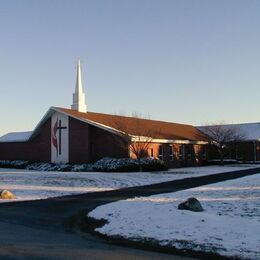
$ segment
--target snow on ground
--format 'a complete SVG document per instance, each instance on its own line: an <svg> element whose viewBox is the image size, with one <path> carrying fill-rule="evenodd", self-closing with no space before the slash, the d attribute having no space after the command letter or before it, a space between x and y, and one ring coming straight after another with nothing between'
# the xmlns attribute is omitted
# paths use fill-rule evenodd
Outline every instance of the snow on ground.
<svg viewBox="0 0 260 260"><path fill-rule="evenodd" d="M18 198L18 200L22 200L43 199L48 197L52 197L90 192L110 190L120 188L145 185L180 179L205 175L223 172L250 168L256 166L250 165L230 165L228 166L216 166L196 167L173 169L162 172L132 172L128 173L88 172L50 172L34 171L11 169L0 169L0 190L7 189L12 191ZM0 202L6 202L6 200L0 200Z"/></svg>
<svg viewBox="0 0 260 260"><path fill-rule="evenodd" d="M224 256L230 256L239 258L260 259L260 174L204 186L173 193L132 199L112 203L101 206L92 211L89 216L99 219L107 219L109 223L95 230L99 232L108 235L119 235L132 240L155 239L162 245L171 246L182 249L185 248L199 251L214 252ZM179 203L187 199L189 197L195 197L200 200L205 211L201 212L193 212L185 210L178 210L177 207Z"/></svg>
<svg viewBox="0 0 260 260"><path fill-rule="evenodd" d="M164 171L167 173L171 173L180 174L180 176L182 179L184 175L190 176L194 176L192 175L197 174L200 176L224 172L228 172L247 169L258 167L260 167L260 164L231 164L229 165L220 166L216 165L209 166L193 167L174 168L167 170L169 171Z"/></svg>

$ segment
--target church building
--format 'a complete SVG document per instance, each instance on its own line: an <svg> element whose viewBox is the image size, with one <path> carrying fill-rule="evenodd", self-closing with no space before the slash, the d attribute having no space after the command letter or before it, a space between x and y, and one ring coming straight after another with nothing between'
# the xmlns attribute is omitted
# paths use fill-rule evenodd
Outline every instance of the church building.
<svg viewBox="0 0 260 260"><path fill-rule="evenodd" d="M121 158L131 157L136 158L137 154L134 150L140 147L145 147L145 156L155 157L163 160L171 167L198 165L202 163L207 158L207 143L201 132L193 126L168 122L132 117L90 112L87 107L81 77L81 65L78 60L75 92L73 95L73 102L70 109L51 106L32 132L24 132L8 133L0 138L0 160L22 160L40 162L65 163L87 163L94 162L104 157Z"/></svg>

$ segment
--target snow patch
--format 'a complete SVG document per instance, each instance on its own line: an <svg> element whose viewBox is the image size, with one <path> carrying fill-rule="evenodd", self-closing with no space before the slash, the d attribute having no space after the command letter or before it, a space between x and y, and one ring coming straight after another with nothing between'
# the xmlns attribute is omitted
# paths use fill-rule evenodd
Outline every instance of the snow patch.
<svg viewBox="0 0 260 260"><path fill-rule="evenodd" d="M153 184L157 183L201 176L217 173L244 169L248 169L254 167L253 165L224 166L216 166L196 167L173 169L167 171L155 172L82 172L72 172L42 171L45 165L48 169L49 165L40 164L41 170L37 171L33 170L1 169L0 167L0 189L8 189L11 191L21 200L43 199L45 198L76 194L99 191L103 191L115 189ZM78 165L74 167L86 167L83 165Z"/></svg>
<svg viewBox="0 0 260 260"><path fill-rule="evenodd" d="M209 185L183 191L147 197L141 197L112 203L98 207L88 215L97 219L107 219L109 223L95 230L101 233L108 235L119 235L132 240L156 239L162 245L175 247L181 249L191 249L195 251L200 251L213 252L225 256L250 259L260 259L260 253L259 249L260 241L260 174L255 175L242 178ZM200 200L205 211L197 213L177 209L179 203L187 199L189 197L195 197Z"/></svg>

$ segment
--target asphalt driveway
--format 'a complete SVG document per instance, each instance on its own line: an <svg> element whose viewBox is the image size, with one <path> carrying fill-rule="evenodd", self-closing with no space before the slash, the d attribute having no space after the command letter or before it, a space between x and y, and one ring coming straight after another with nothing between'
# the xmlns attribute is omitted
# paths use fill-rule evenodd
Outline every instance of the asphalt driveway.
<svg viewBox="0 0 260 260"><path fill-rule="evenodd" d="M243 170L234 172L217 174L206 176L173 181L163 183L104 192L99 192L42 200L0 204L0 257L7 259L110 259L174 259L189 259L187 257L151 251L131 247L122 246L111 241L102 239L91 232L81 232L78 226L79 221L79 216L84 216L99 205L123 199L131 198L137 196L146 196L163 193L172 192L244 176L254 174L260 172L260 167L247 170Z"/></svg>

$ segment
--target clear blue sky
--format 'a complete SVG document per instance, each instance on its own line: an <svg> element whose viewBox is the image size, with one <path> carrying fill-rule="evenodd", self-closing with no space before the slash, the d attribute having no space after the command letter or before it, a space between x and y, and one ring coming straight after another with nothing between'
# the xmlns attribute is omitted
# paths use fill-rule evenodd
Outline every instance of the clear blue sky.
<svg viewBox="0 0 260 260"><path fill-rule="evenodd" d="M32 130L50 106L70 107L75 84L76 71L75 67L77 58L83 59L84 86L87 96L88 110L97 112L130 114L135 111L155 119L194 124L223 120L230 123L259 121L260 101L260 1L248 0L241 1L237 0L185 0L102 0L69 0L20 1L0 0L0 7L0 117L1 121L0 135L10 131Z"/></svg>

